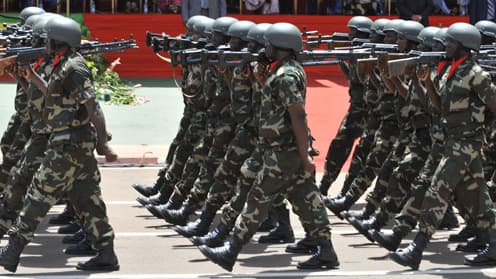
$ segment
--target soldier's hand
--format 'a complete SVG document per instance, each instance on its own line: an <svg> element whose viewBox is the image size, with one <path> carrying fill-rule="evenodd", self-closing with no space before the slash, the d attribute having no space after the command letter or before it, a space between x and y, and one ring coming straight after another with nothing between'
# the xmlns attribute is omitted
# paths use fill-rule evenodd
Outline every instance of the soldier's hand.
<svg viewBox="0 0 496 279"><path fill-rule="evenodd" d="M264 85L267 77L268 71L268 66L264 63L256 63L256 64L253 70L253 74L254 76L260 84Z"/></svg>
<svg viewBox="0 0 496 279"><path fill-rule="evenodd" d="M417 70L417 77L422 81L426 81L430 80L430 67L427 65L419 65L418 69Z"/></svg>
<svg viewBox="0 0 496 279"><path fill-rule="evenodd" d="M316 168L315 163L313 161L312 157L308 156L304 163L304 168L305 172L311 173L315 172Z"/></svg>
<svg viewBox="0 0 496 279"><path fill-rule="evenodd" d="M412 77L416 75L416 65L408 65L405 69L405 74L408 76Z"/></svg>
<svg viewBox="0 0 496 279"><path fill-rule="evenodd" d="M32 67L29 65L25 65L23 66L19 66L19 72L21 76L27 80L31 80L34 74L33 71Z"/></svg>

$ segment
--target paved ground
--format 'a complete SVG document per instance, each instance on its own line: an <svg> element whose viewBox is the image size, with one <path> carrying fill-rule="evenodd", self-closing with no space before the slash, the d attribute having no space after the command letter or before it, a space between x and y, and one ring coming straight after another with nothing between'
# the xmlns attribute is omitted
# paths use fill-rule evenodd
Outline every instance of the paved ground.
<svg viewBox="0 0 496 279"><path fill-rule="evenodd" d="M462 266L463 254L454 252L454 244L445 242L450 232L441 232L435 235L433 243L425 254L425 259L421 266L421 271L414 272L408 271L388 260L384 249L369 243L363 236L356 234L350 225L340 222L335 216L330 216L333 226L333 239L341 264L340 269L320 272L303 272L296 269L296 263L307 257L288 254L284 252L285 245L260 245L253 242L244 248L232 273L227 273L219 267L205 260L201 253L186 239L178 235L164 222L153 217L135 202L136 194L129 184L135 182L152 182L157 172L157 168L102 168L103 178L102 186L111 222L117 233L115 246L120 260L121 268L120 272L92 274L76 271L73 267L85 257L69 257L62 253L64 246L60 241L62 236L55 233L57 227L48 227L44 222L40 227L34 242L28 246L22 257L16 278L53 278L57 279L94 278L148 278L152 279L171 278L309 278L313 277L344 278L446 278L454 279L463 278L495 278L496 269L475 269ZM294 215L293 222L297 238L303 237L303 230ZM62 206L57 206L49 213L52 215L62 210ZM0 274L9 275L1 270ZM0 245L6 245L4 239ZM339 187L333 187L334 192Z"/></svg>

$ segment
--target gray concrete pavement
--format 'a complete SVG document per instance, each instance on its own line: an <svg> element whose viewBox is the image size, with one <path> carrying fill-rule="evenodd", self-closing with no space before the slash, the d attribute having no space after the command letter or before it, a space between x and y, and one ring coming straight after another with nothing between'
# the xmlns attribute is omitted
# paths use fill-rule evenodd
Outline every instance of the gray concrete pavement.
<svg viewBox="0 0 496 279"><path fill-rule="evenodd" d="M15 278L48 278L52 279L99 278L148 278L152 279L171 278L310 278L314 277L335 278L444 278L454 279L491 278L496 277L496 268L483 269L466 267L462 265L464 254L454 252L455 244L446 242L450 232L444 231L436 234L432 243L427 250L420 271L413 272L395 264L386 257L386 250L368 242L363 236L356 234L352 227L329 214L333 225L333 239L341 264L340 269L327 271L300 271L296 269L297 262L306 259L306 256L288 254L284 252L285 245L260 245L253 241L243 249L233 273L228 273L205 259L196 247L192 246L189 240L177 235L166 223L153 217L135 201L137 194L130 186L134 182L153 182L158 168L102 168L102 186L104 198L106 200L111 223L116 231L116 240L115 244L122 269L118 272L90 274L74 270L74 266L86 257L70 257L62 253L64 246L60 241L62 236L55 233L58 227L48 227L45 220L40 227L34 242L27 247ZM302 238L304 233L296 217L293 214L292 219L297 238ZM50 212L51 216L62 210L62 206L57 206ZM9 274L0 269L0 278ZM337 186L332 188L331 192L338 191ZM342 183L343 175L336 184ZM5 238L0 245L5 245Z"/></svg>

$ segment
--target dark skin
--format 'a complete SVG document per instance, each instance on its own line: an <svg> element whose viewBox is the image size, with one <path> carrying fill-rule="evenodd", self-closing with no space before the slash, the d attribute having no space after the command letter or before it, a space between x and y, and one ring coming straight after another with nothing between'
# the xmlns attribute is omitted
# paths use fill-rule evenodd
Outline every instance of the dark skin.
<svg viewBox="0 0 496 279"><path fill-rule="evenodd" d="M308 153L309 145L308 143L309 135L305 109L304 104L293 104L288 107L288 111L290 115L291 120L291 124L292 130L296 138L298 149L299 155L303 162L304 170L311 173L315 172L316 167L311 156L310 157ZM292 51L279 49L274 48L272 45L267 45L266 48L267 56L274 59L274 60L281 61L289 57L294 55Z"/></svg>
<svg viewBox="0 0 496 279"><path fill-rule="evenodd" d="M406 37L402 35L398 35L397 38L397 42L400 52L406 52L417 49L416 48L416 44L415 44L411 41L409 41ZM390 80L394 85L399 95L406 99L408 95L408 86L403 83L398 77L392 77ZM406 74L411 77L412 77L412 81L417 78L416 77L415 66L412 66L406 69ZM418 79L417 81L413 83L413 86L418 85Z"/></svg>
<svg viewBox="0 0 496 279"><path fill-rule="evenodd" d="M96 150L99 155L104 155L107 162L111 162L116 161L118 157L117 155L108 144L108 135L104 115L102 110L95 98L92 98L83 103L88 112L91 122L94 126L97 134L97 145ZM35 72L30 65L22 67L23 76L27 80L31 80L46 97L48 93L48 83ZM50 54L70 49L67 45L58 43L50 39L47 48Z"/></svg>

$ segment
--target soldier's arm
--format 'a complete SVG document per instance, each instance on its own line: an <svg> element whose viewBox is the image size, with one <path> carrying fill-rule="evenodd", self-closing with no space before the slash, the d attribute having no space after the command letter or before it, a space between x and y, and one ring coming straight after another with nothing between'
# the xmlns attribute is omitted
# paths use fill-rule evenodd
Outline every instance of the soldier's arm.
<svg viewBox="0 0 496 279"><path fill-rule="evenodd" d="M412 84L414 92L422 104L426 109L427 106L427 100L425 91L419 80L416 75L413 75L411 81L412 79Z"/></svg>
<svg viewBox="0 0 496 279"><path fill-rule="evenodd" d="M42 78L32 69L31 65L26 65L28 66L22 66L19 71L20 71L22 76L27 80L28 80L32 81L35 86L46 96L47 94L48 83Z"/></svg>
<svg viewBox="0 0 496 279"><path fill-rule="evenodd" d="M408 95L408 87L397 77L392 77L390 80L394 86L396 91L402 98L406 99Z"/></svg>
<svg viewBox="0 0 496 279"><path fill-rule="evenodd" d="M477 93L479 97L486 105L491 111L496 116L496 86L492 83L490 75L485 71L481 71L474 72L470 84L471 82L471 87L473 91Z"/></svg>
<svg viewBox="0 0 496 279"><path fill-rule="evenodd" d="M96 149L98 154L105 155L107 161L110 162L117 160L117 156L110 147L107 142L107 134L105 118L100 106L96 99L96 97L89 71L82 69L76 69L65 79L63 86L67 90L72 94L80 104L84 105L87 110L91 122L94 126L97 134L97 145Z"/></svg>
<svg viewBox="0 0 496 279"><path fill-rule="evenodd" d="M297 142L298 150L300 157L304 163L305 171L310 172L315 172L315 166L308 154L309 146L309 131L306 118L305 106L301 103L289 105L288 110L290 115L292 128L294 134Z"/></svg>
<svg viewBox="0 0 496 279"><path fill-rule="evenodd" d="M430 68L426 66L427 67L421 67L418 73L418 75L419 75L423 76L421 78L424 83L427 95L428 95L430 101L436 108L440 109L441 105L441 103L439 95L437 91L436 87L435 87L430 75Z"/></svg>
<svg viewBox="0 0 496 279"><path fill-rule="evenodd" d="M341 61L338 65L339 65L340 69L344 76L348 79L350 79L350 72L349 67L345 62Z"/></svg>

